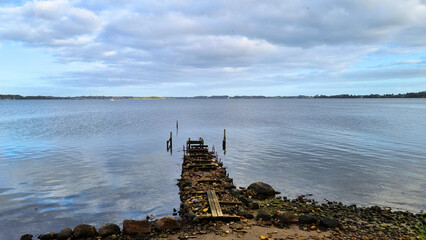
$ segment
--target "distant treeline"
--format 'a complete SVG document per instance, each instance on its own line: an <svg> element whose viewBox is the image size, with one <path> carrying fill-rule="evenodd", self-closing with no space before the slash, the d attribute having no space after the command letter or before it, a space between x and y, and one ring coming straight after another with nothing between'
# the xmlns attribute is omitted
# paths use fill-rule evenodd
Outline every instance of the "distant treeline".
<svg viewBox="0 0 426 240"><path fill-rule="evenodd" d="M327 96L323 95L317 95L313 97L316 98L426 98L426 91L422 91L422 92L413 93L399 94L387 94L381 95L377 94L363 95L356 95L344 94Z"/></svg>
<svg viewBox="0 0 426 240"><path fill-rule="evenodd" d="M1 95L0 93L0 100L73 100L94 99L144 99L164 99L166 98L154 96L150 97L138 97L118 96L86 96L66 97L46 96L29 96L13 95L7 94L9 95Z"/></svg>
<svg viewBox="0 0 426 240"><path fill-rule="evenodd" d="M43 96L32 96L10 95L12 94L2 95L0 93L0 100L42 100L65 99L77 100L86 99L140 99L145 100L168 99L264 99L266 98L271 99L294 98L426 98L426 91L423 91L415 93L395 94L387 94L381 95L377 94L363 95L352 95L348 94L332 95L328 96L326 95L304 96L306 95L292 96L272 96L274 97L266 96L229 96L225 95L211 96L180 97L160 97L156 96L146 97L139 97L117 96L89 96L67 97Z"/></svg>

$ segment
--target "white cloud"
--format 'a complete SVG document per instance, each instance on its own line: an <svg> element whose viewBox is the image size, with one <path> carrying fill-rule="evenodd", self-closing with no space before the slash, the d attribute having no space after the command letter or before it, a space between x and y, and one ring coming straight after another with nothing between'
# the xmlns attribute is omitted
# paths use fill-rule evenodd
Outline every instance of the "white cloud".
<svg viewBox="0 0 426 240"><path fill-rule="evenodd" d="M92 34L94 34L101 29L103 23L102 19L92 12L86 9L81 9L73 7L69 1L63 0L56 0L54 1L39 1L29 2L20 7L0 8L0 39L5 40L21 41L29 45L49 47L53 45L74 44L87 44L89 39L93 38Z"/></svg>
<svg viewBox="0 0 426 240"><path fill-rule="evenodd" d="M86 86L102 86L153 85L161 83L207 84L216 83L223 88L245 81L262 86L265 82L279 86L285 83L341 78L357 64L366 60L365 55L390 56L397 59L400 54L413 53L424 54L426 34L426 7L424 1L416 0L399 1L369 0L345 1L336 0L314 1L301 0L289 1L230 1L220 0L211 2L182 0L169 1L65 0L30 1L19 7L0 7L0 41L17 41L25 45L46 48L60 61L69 63L76 62L101 63L108 67L83 69L78 68L61 76L51 77L53 83ZM407 61L394 66L409 67L422 62ZM371 72L367 71L358 76L365 76ZM385 64L379 60L376 66ZM371 77L377 76L375 72Z"/></svg>

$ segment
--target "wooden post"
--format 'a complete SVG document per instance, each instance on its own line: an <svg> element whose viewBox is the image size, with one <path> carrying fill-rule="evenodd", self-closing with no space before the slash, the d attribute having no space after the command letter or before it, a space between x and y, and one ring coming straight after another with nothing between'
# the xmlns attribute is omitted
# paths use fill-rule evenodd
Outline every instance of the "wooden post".
<svg viewBox="0 0 426 240"><path fill-rule="evenodd" d="M172 135L173 137L172 132L170 132L170 140L169 138L170 144L170 149L172 149Z"/></svg>
<svg viewBox="0 0 426 240"><path fill-rule="evenodd" d="M223 142L222 147L223 145L223 150L226 150L226 129L224 129L224 133Z"/></svg>
<svg viewBox="0 0 426 240"><path fill-rule="evenodd" d="M176 121L176 129L178 129L179 128L178 121L177 119Z"/></svg>

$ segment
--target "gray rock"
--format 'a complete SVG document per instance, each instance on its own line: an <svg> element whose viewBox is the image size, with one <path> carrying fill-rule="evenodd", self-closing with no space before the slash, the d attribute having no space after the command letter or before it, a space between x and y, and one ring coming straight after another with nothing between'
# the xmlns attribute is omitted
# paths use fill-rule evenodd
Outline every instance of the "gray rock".
<svg viewBox="0 0 426 240"><path fill-rule="evenodd" d="M255 202L251 203L250 203L249 207L254 210L256 210L260 208L259 204Z"/></svg>
<svg viewBox="0 0 426 240"><path fill-rule="evenodd" d="M262 219L262 220L266 221L270 220L272 216L267 212L262 210L260 211L259 211L256 217L256 220Z"/></svg>
<svg viewBox="0 0 426 240"><path fill-rule="evenodd" d="M92 237L97 235L96 228L93 226L85 224L81 224L77 226L76 226L73 231L73 234L75 238Z"/></svg>
<svg viewBox="0 0 426 240"><path fill-rule="evenodd" d="M322 226L328 228L333 228L340 227L343 225L340 222L340 221L334 219L328 218L321 218L320 221L320 226Z"/></svg>
<svg viewBox="0 0 426 240"><path fill-rule="evenodd" d="M61 230L57 235L57 239L60 240L65 240L72 236L73 231L72 230L71 228L65 228Z"/></svg>
<svg viewBox="0 0 426 240"><path fill-rule="evenodd" d="M163 231L168 230L172 230L179 229L180 227L180 225L178 221L174 218L170 216L167 216L163 218L158 220L155 222L155 226L158 230Z"/></svg>
<svg viewBox="0 0 426 240"><path fill-rule="evenodd" d="M21 236L20 239L21 240L32 240L33 235L29 234L25 234Z"/></svg>
<svg viewBox="0 0 426 240"><path fill-rule="evenodd" d="M98 232L100 236L105 237L116 234L118 235L120 232L120 227L118 225L110 223L111 224L106 224L100 227Z"/></svg>
<svg viewBox="0 0 426 240"><path fill-rule="evenodd" d="M299 223L302 224L312 224L317 222L317 218L311 215L304 215L299 217Z"/></svg>
<svg viewBox="0 0 426 240"><path fill-rule="evenodd" d="M276 224L282 226L282 225L286 225L297 222L298 221L298 217L296 216L294 212L283 212L274 215L274 219Z"/></svg>
<svg viewBox="0 0 426 240"><path fill-rule="evenodd" d="M48 232L43 234L42 234L37 237L41 240L50 240L55 239L56 235L54 232Z"/></svg>
<svg viewBox="0 0 426 240"><path fill-rule="evenodd" d="M250 184L248 188L246 189L253 190L256 194L256 196L254 197L262 199L273 197L275 196L276 192L270 185L262 182L256 182L251 184Z"/></svg>
<svg viewBox="0 0 426 240"><path fill-rule="evenodd" d="M253 214L243 211L239 210L235 213L238 215L244 217L248 219L252 219L254 218Z"/></svg>
<svg viewBox="0 0 426 240"><path fill-rule="evenodd" d="M133 235L143 234L150 233L151 231L151 227L149 222L145 220L144 221L132 220L124 220L123 223L123 232L124 234Z"/></svg>

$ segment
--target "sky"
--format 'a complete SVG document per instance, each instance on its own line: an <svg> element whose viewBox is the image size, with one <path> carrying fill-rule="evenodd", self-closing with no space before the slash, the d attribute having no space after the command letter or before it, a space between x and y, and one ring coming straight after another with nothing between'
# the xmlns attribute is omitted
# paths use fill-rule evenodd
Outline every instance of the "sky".
<svg viewBox="0 0 426 240"><path fill-rule="evenodd" d="M35 1L0 0L0 94L71 96L91 95L130 96L266 95L274 96L393 93L426 91L426 0L272 0L268 1L248 0L216 0L212 1L162 0L65 0Z"/></svg>

